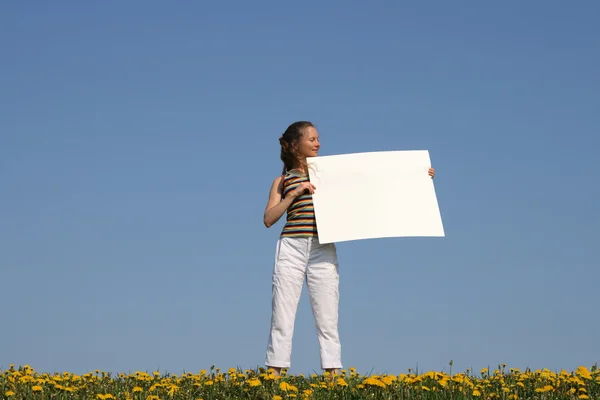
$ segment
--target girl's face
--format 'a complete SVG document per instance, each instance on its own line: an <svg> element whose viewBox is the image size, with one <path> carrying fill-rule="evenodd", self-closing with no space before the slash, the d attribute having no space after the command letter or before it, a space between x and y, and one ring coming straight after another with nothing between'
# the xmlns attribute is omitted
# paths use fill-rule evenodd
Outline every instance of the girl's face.
<svg viewBox="0 0 600 400"><path fill-rule="evenodd" d="M319 139L319 135L317 131L314 127L309 127L304 130L303 134L297 145L297 150L298 154L301 158L310 157L315 157L318 155L318 151L320 147Z"/></svg>

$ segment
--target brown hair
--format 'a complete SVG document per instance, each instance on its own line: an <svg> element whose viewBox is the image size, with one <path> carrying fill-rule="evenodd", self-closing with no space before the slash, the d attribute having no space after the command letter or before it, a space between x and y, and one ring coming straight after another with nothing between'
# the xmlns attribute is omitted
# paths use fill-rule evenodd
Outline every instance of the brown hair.
<svg viewBox="0 0 600 400"><path fill-rule="evenodd" d="M283 163L283 169L282 174L293 168L295 164L299 163L306 169L306 163L298 157L297 153L294 147L300 140L306 128L315 126L310 121L297 121L290 125L279 139L281 146L281 152L280 157Z"/></svg>

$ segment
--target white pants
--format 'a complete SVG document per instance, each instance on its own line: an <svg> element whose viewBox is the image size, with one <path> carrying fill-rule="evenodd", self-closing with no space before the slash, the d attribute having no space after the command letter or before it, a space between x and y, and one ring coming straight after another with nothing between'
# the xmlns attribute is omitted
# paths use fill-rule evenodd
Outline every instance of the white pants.
<svg viewBox="0 0 600 400"><path fill-rule="evenodd" d="M306 279L310 302L315 322L320 349L321 369L342 368L341 357L341 348L338 331L339 276L336 248L334 244L320 244L317 238L280 238L277 243L272 284L272 318L265 365L269 367L289 368L291 364L292 340L295 318L304 281Z"/></svg>

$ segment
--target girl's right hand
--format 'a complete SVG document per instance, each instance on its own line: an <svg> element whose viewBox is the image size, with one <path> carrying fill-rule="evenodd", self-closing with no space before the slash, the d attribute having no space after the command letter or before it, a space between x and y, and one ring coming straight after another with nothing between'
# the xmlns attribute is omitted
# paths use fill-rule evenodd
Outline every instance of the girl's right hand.
<svg viewBox="0 0 600 400"><path fill-rule="evenodd" d="M291 193L293 197L298 197L302 195L307 191L311 194L314 194L316 188L312 183L308 182L303 182L297 186Z"/></svg>

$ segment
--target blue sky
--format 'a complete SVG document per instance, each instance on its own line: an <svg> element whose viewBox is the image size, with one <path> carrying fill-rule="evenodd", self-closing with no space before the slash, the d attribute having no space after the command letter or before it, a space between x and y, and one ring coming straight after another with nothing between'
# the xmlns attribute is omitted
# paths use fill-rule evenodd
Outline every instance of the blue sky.
<svg viewBox="0 0 600 400"><path fill-rule="evenodd" d="M445 238L391 238L338 243L341 279L340 328L344 365L362 372L403 373L409 368L447 371L451 359L454 371L506 363L512 367L571 369L600 361L598 298L598 236L600 192L594 178L600 143L600 32L597 2L392 2L170 2L110 1L96 3L72 1L3 2L0 6L0 182L0 291L3 299L0 368L27 363L41 371L198 371L209 366L252 368L264 363L270 317L271 276L275 244L284 221L267 230L261 222L270 184L281 171L278 137L292 121L314 121L321 135L322 155L384 150L428 150L437 173L435 185L446 234ZM319 371L318 343L305 287L297 315L291 373Z"/></svg>

